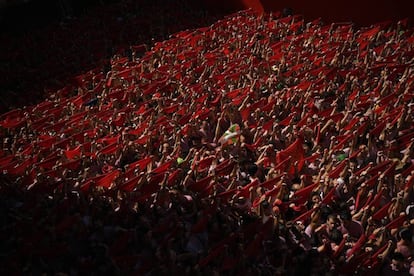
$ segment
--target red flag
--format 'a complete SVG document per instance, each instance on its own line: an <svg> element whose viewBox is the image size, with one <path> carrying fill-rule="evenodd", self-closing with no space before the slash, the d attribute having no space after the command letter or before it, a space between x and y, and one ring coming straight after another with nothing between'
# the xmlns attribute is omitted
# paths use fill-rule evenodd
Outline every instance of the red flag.
<svg viewBox="0 0 414 276"><path fill-rule="evenodd" d="M356 117L354 117L344 128L345 132L347 130L351 130L358 121L359 123L360 118Z"/></svg>
<svg viewBox="0 0 414 276"><path fill-rule="evenodd" d="M13 119L9 119L7 118L6 120L0 121L0 126L4 127L5 128L16 128L20 127L24 125L26 121L27 120L19 118Z"/></svg>
<svg viewBox="0 0 414 276"><path fill-rule="evenodd" d="M56 143L55 142L55 146L54 144L55 148L57 148L64 149L68 147L71 141L71 139L70 138L66 138L62 140Z"/></svg>
<svg viewBox="0 0 414 276"><path fill-rule="evenodd" d="M51 137L46 139L39 142L38 141L38 146L42 148L52 148L53 144L56 142L57 138L54 136Z"/></svg>
<svg viewBox="0 0 414 276"><path fill-rule="evenodd" d="M347 253L347 258L351 257L352 255L356 253L361 249L365 242L366 238L365 234L362 234L361 236L354 245Z"/></svg>
<svg viewBox="0 0 414 276"><path fill-rule="evenodd" d="M167 171L170 167L172 164L174 160L169 160L171 161L168 161L156 168L151 171L151 173L156 174L163 173Z"/></svg>
<svg viewBox="0 0 414 276"><path fill-rule="evenodd" d="M347 159L344 159L341 163L336 166L335 169L334 169L329 173L329 177L332 178L338 178L345 167L348 161Z"/></svg>
<svg viewBox="0 0 414 276"><path fill-rule="evenodd" d="M256 178L255 180L251 181L248 185L244 186L242 189L237 192L237 196L241 197L250 198L250 188L254 188L258 186L259 182Z"/></svg>
<svg viewBox="0 0 414 276"><path fill-rule="evenodd" d="M152 195L153 193L157 192L160 188L162 183L165 176L165 173L154 174L150 179L149 182L139 186L138 188L139 190L142 194L142 199L145 199Z"/></svg>
<svg viewBox="0 0 414 276"><path fill-rule="evenodd" d="M148 127L148 122L145 122L141 124L138 128L130 130L129 132L128 130L128 134L129 134L137 136L140 136Z"/></svg>
<svg viewBox="0 0 414 276"><path fill-rule="evenodd" d="M120 135L116 135L118 136L112 136L114 137L108 136L104 137L97 140L97 143L105 143L103 144L107 145L115 143L118 143L120 138Z"/></svg>
<svg viewBox="0 0 414 276"><path fill-rule="evenodd" d="M390 230L393 229L401 227L406 220L406 217L408 217L404 214L396 218L392 221L388 223L385 227L386 228Z"/></svg>
<svg viewBox="0 0 414 276"><path fill-rule="evenodd" d="M182 169L176 169L175 171L170 174L169 173L167 184L169 185L167 186L172 186L176 184L177 180L179 180L179 177L182 172Z"/></svg>
<svg viewBox="0 0 414 276"><path fill-rule="evenodd" d="M63 164L61 166L62 168L66 168L72 170L76 170L80 167L81 163L81 159L77 159Z"/></svg>
<svg viewBox="0 0 414 276"><path fill-rule="evenodd" d="M139 167L140 171L143 171L152 161L152 157L150 156L148 156L144 158L134 162L130 164L129 164L128 168L131 169L135 169L133 168Z"/></svg>
<svg viewBox="0 0 414 276"><path fill-rule="evenodd" d="M230 174L233 170L233 169L236 164L235 162L231 161L230 162L226 162L225 165L223 164L224 162L216 166L215 171L216 175L221 176L226 176Z"/></svg>
<svg viewBox="0 0 414 276"><path fill-rule="evenodd" d="M384 119L384 121L379 122L375 128L370 131L370 135L374 137L380 135L380 134L384 129L386 127L386 123L387 123Z"/></svg>
<svg viewBox="0 0 414 276"><path fill-rule="evenodd" d="M328 193L326 194L322 200L323 205L324 204L328 204L329 205L332 201L335 195L336 189L335 187L332 187Z"/></svg>
<svg viewBox="0 0 414 276"><path fill-rule="evenodd" d="M376 166L368 170L367 174L372 175L377 175L379 171L380 172L384 171L387 166L393 162L390 160L385 160Z"/></svg>
<svg viewBox="0 0 414 276"><path fill-rule="evenodd" d="M249 105L248 107L243 108L240 112L240 114L242 118L243 121L247 121L251 113L251 109Z"/></svg>
<svg viewBox="0 0 414 276"><path fill-rule="evenodd" d="M264 182L259 184L259 186L269 190L274 189L276 185L282 178L283 174L281 174L272 179L270 179Z"/></svg>
<svg viewBox="0 0 414 276"><path fill-rule="evenodd" d="M14 155L10 155L5 157L4 157L0 159L0 167L5 167L3 166L9 165L14 158Z"/></svg>
<svg viewBox="0 0 414 276"><path fill-rule="evenodd" d="M295 170L294 166L293 166L295 162L298 162L297 168L299 173L304 165L304 150L302 144L302 140L303 139L299 138L287 148L277 153L276 159L277 163L279 163L286 159L286 158L291 157L289 164L284 168L290 175L294 174Z"/></svg>
<svg viewBox="0 0 414 276"><path fill-rule="evenodd" d="M206 189L210 183L211 181L214 177L213 175L210 175L208 176L196 181L197 182L192 183L189 185L188 185L187 189L191 190L191 191L200 193Z"/></svg>
<svg viewBox="0 0 414 276"><path fill-rule="evenodd" d="M55 156L50 158L49 158L41 162L37 163L37 166L43 168L51 170L56 164L56 163L60 158L60 156Z"/></svg>
<svg viewBox="0 0 414 276"><path fill-rule="evenodd" d="M211 165L213 161L214 159L215 161L215 156L211 156L204 158L198 161L197 164L197 170L198 172L202 172L208 170L208 169Z"/></svg>
<svg viewBox="0 0 414 276"><path fill-rule="evenodd" d="M370 40L373 39L374 35L375 37L381 29L381 28L379 25L368 30L361 32L360 37L359 36L358 40L366 39Z"/></svg>
<svg viewBox="0 0 414 276"><path fill-rule="evenodd" d="M294 193L291 201L297 203L295 204L300 205L306 203L310 198L310 196L313 190L319 186L319 183L315 183L310 185L309 185L299 190L298 190Z"/></svg>
<svg viewBox="0 0 414 276"><path fill-rule="evenodd" d="M335 259L339 257L339 256L342 252L346 244L347 240L348 239L343 238L342 240L333 254L333 258Z"/></svg>
<svg viewBox="0 0 414 276"><path fill-rule="evenodd" d="M392 202L388 202L387 204L382 207L376 212L372 215L372 217L373 219L379 221L383 218L388 215L388 210L391 205Z"/></svg>
<svg viewBox="0 0 414 276"><path fill-rule="evenodd" d="M119 189L126 192L132 192L135 188L138 183L138 182L141 178L141 176L136 176L131 179L130 179L126 182L124 184L120 185Z"/></svg>
<svg viewBox="0 0 414 276"><path fill-rule="evenodd" d="M134 139L134 143L141 145L145 145L148 141L149 137L149 135L145 135L141 137L135 140Z"/></svg>
<svg viewBox="0 0 414 276"><path fill-rule="evenodd" d="M97 181L96 182L96 186L100 186L105 188L109 188L111 185L116 179L119 175L119 171L117 170L115 170L106 174L101 178Z"/></svg>
<svg viewBox="0 0 414 276"><path fill-rule="evenodd" d="M30 158L24 161L19 165L18 165L15 167L8 169L7 172L12 175L23 175L27 168L32 165L33 160Z"/></svg>
<svg viewBox="0 0 414 276"><path fill-rule="evenodd" d="M217 194L217 197L221 199L222 202L227 202L230 198L234 197L239 190L237 189L239 188L233 188L235 189L228 190L221 193Z"/></svg>
<svg viewBox="0 0 414 276"><path fill-rule="evenodd" d="M374 207L375 209L378 208L379 205L381 201L383 193L384 190L382 188L375 196L373 200L369 203L370 208Z"/></svg>
<svg viewBox="0 0 414 276"><path fill-rule="evenodd" d="M379 255L383 253L387 248L389 244L387 243L386 242L383 246L378 249L377 250L371 257L364 262L365 267L366 266L371 266L371 267L379 260L377 260Z"/></svg>
<svg viewBox="0 0 414 276"><path fill-rule="evenodd" d="M70 160L77 158L75 157L80 157L81 155L81 147L80 145L75 148L71 150L65 150L64 152L66 157Z"/></svg>
<svg viewBox="0 0 414 276"><path fill-rule="evenodd" d="M110 144L107 146L101 149L100 152L102 154L112 154L116 152L117 150L121 148L121 145L116 142L111 144Z"/></svg>
<svg viewBox="0 0 414 276"><path fill-rule="evenodd" d="M92 184L94 183L92 179L87 180L84 184L83 184L80 186L80 190L85 193L88 192Z"/></svg>
<svg viewBox="0 0 414 276"><path fill-rule="evenodd" d="M298 221L302 221L302 220L306 221L311 218L312 213L318 208L314 207L316 208L313 208L309 210L297 217L293 220L294 222Z"/></svg>
<svg viewBox="0 0 414 276"><path fill-rule="evenodd" d="M20 154L24 156L28 156L32 154L33 150L34 149L33 144L29 144L31 145L28 145L22 150ZM0 163L0 167L2 166Z"/></svg>

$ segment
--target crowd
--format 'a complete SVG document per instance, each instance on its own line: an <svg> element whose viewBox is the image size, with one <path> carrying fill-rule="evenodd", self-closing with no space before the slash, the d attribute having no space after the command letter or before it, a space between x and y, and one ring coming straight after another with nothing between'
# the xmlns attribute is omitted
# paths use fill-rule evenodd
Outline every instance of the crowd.
<svg viewBox="0 0 414 276"><path fill-rule="evenodd" d="M414 139L413 122L414 90L414 34L407 21L384 22L358 30L350 23L324 25L320 20L305 22L300 15L284 16L278 13L258 15L251 11L242 11L227 16L208 27L181 31L145 51L140 47L131 47L128 55L114 54L106 70L97 68L77 77L76 84L56 91L40 104L11 111L0 116L0 128L3 145L0 152L2 221L0 270L10 273L39 274L58 274L225 275L414 275L413 210Z"/></svg>
<svg viewBox="0 0 414 276"><path fill-rule="evenodd" d="M0 17L1 23L9 27L0 26L0 38L2 42L0 56L0 88L2 92L0 96L0 113L22 106L38 104L47 95L55 90L71 83L73 76L97 67L104 67L113 53L126 51L130 45L148 44L150 46L155 41L167 39L170 34L189 28L194 28L211 24L219 18L220 13L212 14L196 5L194 1L184 0L139 0L135 1L123 0L105 0L101 1L48 1L41 3L35 0L20 7L31 11L14 11L15 18L5 13L4 18ZM42 11L34 7L47 5L56 6L54 10L49 7ZM27 14L28 18L34 17L32 23L26 18L21 18ZM62 15L56 19L54 12ZM9 19L14 25L4 20ZM19 25L29 25L24 28ZM31 14L38 12L38 16Z"/></svg>

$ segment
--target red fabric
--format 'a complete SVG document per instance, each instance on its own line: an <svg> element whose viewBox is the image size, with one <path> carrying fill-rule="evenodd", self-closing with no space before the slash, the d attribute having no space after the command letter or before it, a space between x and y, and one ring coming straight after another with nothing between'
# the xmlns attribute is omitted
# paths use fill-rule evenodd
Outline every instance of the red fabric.
<svg viewBox="0 0 414 276"><path fill-rule="evenodd" d="M106 154L112 154L116 152L117 150L121 148L121 145L116 142L111 144L110 144L103 148L99 151L100 153L105 155Z"/></svg>
<svg viewBox="0 0 414 276"><path fill-rule="evenodd" d="M313 190L319 186L319 183L315 183L296 191L293 196L292 198L292 202L294 202L298 205L300 205L306 203L310 198L310 196Z"/></svg>
<svg viewBox="0 0 414 276"><path fill-rule="evenodd" d="M279 125L283 126L287 126L290 125L291 122L293 117L294 117L295 114L294 113L290 113L288 116L281 121L280 120Z"/></svg>
<svg viewBox="0 0 414 276"><path fill-rule="evenodd" d="M272 179L270 179L264 182L259 184L259 186L264 188L270 190L274 188L275 188L276 184L282 179L283 174L281 174Z"/></svg>
<svg viewBox="0 0 414 276"><path fill-rule="evenodd" d="M213 175L209 175L189 185L188 185L187 189L191 190L191 191L200 193L205 190L213 179L214 177Z"/></svg>
<svg viewBox="0 0 414 276"><path fill-rule="evenodd" d="M302 144L303 142L301 138L298 138L297 140L284 150L281 151L277 153L276 159L277 163L279 163L287 159L285 158L291 157L289 164L286 165L284 169L288 174L293 175L295 170L293 166L295 162L298 162L297 168L299 173L304 165L304 150Z"/></svg>
<svg viewBox="0 0 414 276"><path fill-rule="evenodd" d="M391 160L387 160L382 162L376 166L368 170L367 174L376 176L379 172L383 172L386 167L392 162Z"/></svg>
<svg viewBox="0 0 414 276"><path fill-rule="evenodd" d="M96 186L100 186L105 188L109 188L114 181L116 180L119 175L119 171L117 170L115 170L106 174L101 178L97 181L96 182Z"/></svg>
<svg viewBox="0 0 414 276"><path fill-rule="evenodd" d="M151 173L156 174L163 173L167 171L171 166L173 164L174 160L169 160L171 161L168 161L156 168L151 171Z"/></svg>
<svg viewBox="0 0 414 276"><path fill-rule="evenodd" d="M0 159L0 167L3 167L7 165L11 164L11 162L14 158L14 155L11 155L4 157Z"/></svg>
<svg viewBox="0 0 414 276"><path fill-rule="evenodd" d="M366 240L366 236L363 234L354 245L351 249L351 250L348 251L346 256L349 258L350 257L354 254L355 254L361 249L364 244Z"/></svg>
<svg viewBox="0 0 414 276"><path fill-rule="evenodd" d="M140 126L135 129L129 130L128 133L129 134L137 136L140 136L148 127L148 122L145 122L140 125Z"/></svg>
<svg viewBox="0 0 414 276"><path fill-rule="evenodd" d="M344 237L338 246L336 250L333 254L332 257L335 259L339 257L345 247L346 241L346 240Z"/></svg>
<svg viewBox="0 0 414 276"><path fill-rule="evenodd" d="M388 243L385 243L383 246L376 250L374 254L372 254L372 256L364 262L364 265L368 266L369 265L374 266L372 265L378 261L378 256L384 252L388 246Z"/></svg>
<svg viewBox="0 0 414 276"><path fill-rule="evenodd" d="M232 171L235 165L235 162L231 161L229 162L225 162L225 165L223 165L224 161L222 164L217 165L215 171L216 175L221 176L225 176L229 175Z"/></svg>
<svg viewBox="0 0 414 276"><path fill-rule="evenodd" d="M209 217L204 214L201 218L199 218L197 222L193 225L191 229L191 233L200 233L206 230L209 221Z"/></svg>
<svg viewBox="0 0 414 276"><path fill-rule="evenodd" d="M335 187L332 187L328 193L326 194L322 200L323 205L324 204L328 204L329 205L333 200L335 195L336 189Z"/></svg>
<svg viewBox="0 0 414 276"><path fill-rule="evenodd" d="M371 209L372 208L376 208L374 209L378 208L378 207L381 202L383 194L383 189L381 189L375 196L372 201L371 201L369 205Z"/></svg>
<svg viewBox="0 0 414 276"><path fill-rule="evenodd" d="M202 172L208 170L212 163L215 159L215 156L210 156L205 158L204 158L198 161L197 164L197 170L198 172Z"/></svg>
<svg viewBox="0 0 414 276"><path fill-rule="evenodd" d="M141 145L145 145L148 141L149 139L149 135L145 135L141 137L135 140L134 139L134 143Z"/></svg>
<svg viewBox="0 0 414 276"><path fill-rule="evenodd" d="M47 159L41 162L37 163L37 166L46 169L51 170L56 163L60 158L59 156L55 156Z"/></svg>
<svg viewBox="0 0 414 276"><path fill-rule="evenodd" d="M405 214L396 218L392 221L388 223L385 227L386 228L390 230L393 229L401 227L406 220L407 216Z"/></svg>
<svg viewBox="0 0 414 276"><path fill-rule="evenodd" d="M24 156L28 156L32 154L34 148L32 144L29 144L31 145L27 145L22 151L21 154ZM0 167L2 166L0 163Z"/></svg>
<svg viewBox="0 0 414 276"><path fill-rule="evenodd" d="M29 168L32 164L33 160L30 158L24 161L19 165L18 165L15 167L8 169L7 171L9 174L17 176L18 175L23 175L27 168Z"/></svg>
<svg viewBox="0 0 414 276"><path fill-rule="evenodd" d="M94 184L93 180L87 180L85 183L80 186L80 191L85 192L83 193L87 193L92 185L93 184Z"/></svg>
<svg viewBox="0 0 414 276"><path fill-rule="evenodd" d="M242 188L237 192L237 196L246 198L250 198L250 188L256 188L260 182L256 179L254 180Z"/></svg>
<svg viewBox="0 0 414 276"><path fill-rule="evenodd" d="M221 202L227 202L236 195L236 194L239 190L236 188L229 190L219 193L216 197L221 199Z"/></svg>
<svg viewBox="0 0 414 276"><path fill-rule="evenodd" d="M130 164L129 165L128 169L133 169L137 167L142 171L152 162L152 158L153 157L149 156L141 159Z"/></svg>
<svg viewBox="0 0 414 276"><path fill-rule="evenodd" d="M17 128L23 126L26 122L26 120L25 119L17 118L15 119L8 119L1 121L0 122L0 126L4 127L5 128L11 128L9 129Z"/></svg>
<svg viewBox="0 0 414 276"><path fill-rule="evenodd" d="M119 135L115 136L108 136L101 138L97 140L97 143L105 143L103 144L107 145L115 143L118 143L121 136Z"/></svg>
<svg viewBox="0 0 414 276"><path fill-rule="evenodd" d="M75 148L71 150L65 150L64 152L66 157L70 160L77 158L75 157L80 157L81 155L81 147L80 145Z"/></svg>
<svg viewBox="0 0 414 276"><path fill-rule="evenodd" d="M168 186L172 186L175 185L180 178L179 179L181 172L182 174L182 169L176 169L175 171L170 174L169 173L168 179L168 183L167 181Z"/></svg>
<svg viewBox="0 0 414 276"><path fill-rule="evenodd" d="M299 221L308 221L311 217L312 213L316 210L316 206L315 208L313 208L305 212L297 217L293 220L294 222Z"/></svg>
<svg viewBox="0 0 414 276"><path fill-rule="evenodd" d="M153 175L148 182L143 184L138 187L139 190L142 194L142 199L145 199L151 196L151 195L159 190L163 180L165 176L165 173L158 173L160 174Z"/></svg>
<svg viewBox="0 0 414 276"><path fill-rule="evenodd" d="M135 188L138 183L138 182L141 178L141 176L136 176L134 177L123 184L119 186L119 189L125 192L132 192Z"/></svg>
<svg viewBox="0 0 414 276"><path fill-rule="evenodd" d="M61 165L62 168L64 168L72 170L76 170L80 167L81 163L81 159L77 159L69 162L67 162Z"/></svg>

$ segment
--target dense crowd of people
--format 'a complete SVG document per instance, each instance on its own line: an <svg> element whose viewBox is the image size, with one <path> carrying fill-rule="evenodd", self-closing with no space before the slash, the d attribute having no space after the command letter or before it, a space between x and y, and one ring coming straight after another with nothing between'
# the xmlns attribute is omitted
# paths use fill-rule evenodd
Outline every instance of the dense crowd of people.
<svg viewBox="0 0 414 276"><path fill-rule="evenodd" d="M6 29L0 28L0 36L2 50L0 54L0 88L2 92L0 99L0 113L25 105L31 105L39 103L47 95L59 88L71 83L73 76L97 67L104 67L114 53L126 51L129 45L138 45L143 43L151 46L153 42L167 39L169 35L184 29L210 25L222 15L218 11L214 14L200 8L194 1L184 0L139 0L135 1L123 0L105 0L101 1L47 1L46 4L61 6L60 17L47 19L37 18L33 15L33 22L26 22L27 18L20 18L29 13L39 12L38 16L47 18L55 15L48 9L41 11L34 10L39 1L34 1L33 5L23 6L22 9L28 9L27 13L14 11L16 19L5 13L5 18L9 18L14 24ZM90 2L102 2L90 6ZM26 25L26 29L22 29L21 24ZM46 23L37 24L38 20ZM5 24L9 22L0 21Z"/></svg>
<svg viewBox="0 0 414 276"><path fill-rule="evenodd" d="M0 271L29 274L127 274L150 275L180 274L205 275L352 275L413 275L413 226L414 222L413 185L414 32L406 21L380 23L358 30L350 23L324 25L320 20L305 23L300 15L284 16L279 13L258 15L251 11L242 11L228 16L207 27L177 32L167 40L157 42L148 50L143 46L131 47L127 55L120 53L113 55L106 69L97 68L77 77L75 85L58 90L40 104L10 111L0 117L0 128L3 144L0 152L2 236Z"/></svg>

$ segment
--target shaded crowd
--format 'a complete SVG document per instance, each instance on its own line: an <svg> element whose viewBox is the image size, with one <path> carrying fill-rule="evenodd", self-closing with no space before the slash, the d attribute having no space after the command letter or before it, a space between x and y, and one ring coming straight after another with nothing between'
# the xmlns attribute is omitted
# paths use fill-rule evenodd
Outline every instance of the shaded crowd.
<svg viewBox="0 0 414 276"><path fill-rule="evenodd" d="M192 1L184 0L165 1L157 0L139 0L135 1L123 0L104 0L92 5L90 1L59 1L64 3L61 20L53 19L45 20L43 24L35 24L45 17L51 17L51 10L37 11L39 19L33 18L33 24L27 23L27 29L20 30L18 19L11 18L16 26L11 26L7 29L0 28L1 51L0 56L0 113L22 106L37 104L55 90L71 83L73 75L98 67L104 68L113 54L117 52L127 52L129 45L137 45L143 43L150 45L155 41L167 39L169 35L186 28L194 28L211 24L218 19L218 15L211 14ZM17 18L22 17L29 12L22 10L21 14L15 11ZM86 7L71 7L70 2L76 2ZM31 5L23 5L22 9L30 9ZM60 6L57 2L49 1L51 5ZM44 4L34 1L33 6ZM6 18L11 16L4 14ZM25 21L24 17L20 21Z"/></svg>
<svg viewBox="0 0 414 276"><path fill-rule="evenodd" d="M357 30L351 23L325 25L319 20L305 23L300 15L284 16L279 13L258 15L251 11L242 11L228 16L208 27L178 32L146 51L145 46L131 47L128 55L118 53L112 56L107 70L97 68L77 77L75 85L58 90L40 104L10 111L0 117L0 128L3 144L0 154L2 229L0 269L9 273L112 274L164 275L169 274L216 275L352 275L412 275L414 206L413 201L413 179L414 34L407 21L385 22Z"/></svg>

